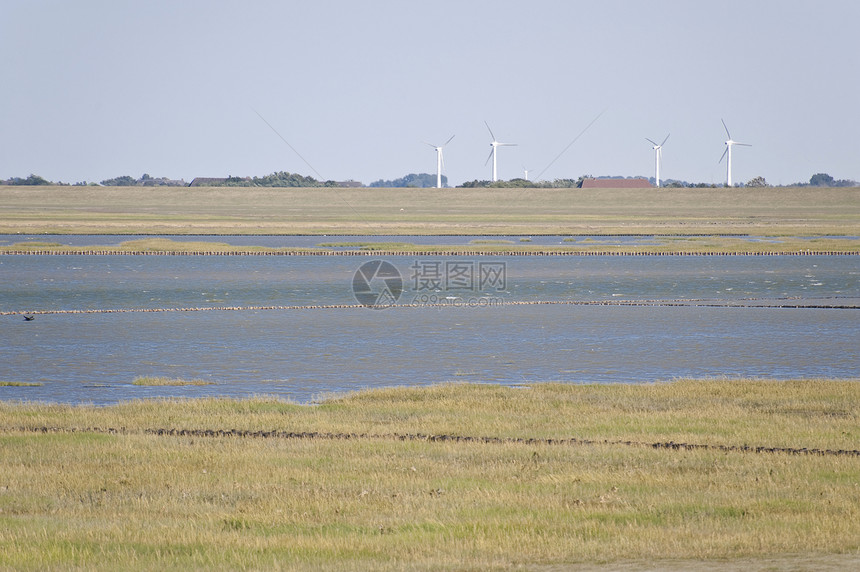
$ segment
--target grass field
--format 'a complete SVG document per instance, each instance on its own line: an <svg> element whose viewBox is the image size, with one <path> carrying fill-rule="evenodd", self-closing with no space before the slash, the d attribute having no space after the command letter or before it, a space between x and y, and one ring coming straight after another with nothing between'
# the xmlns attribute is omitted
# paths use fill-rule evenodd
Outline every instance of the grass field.
<svg viewBox="0 0 860 572"><path fill-rule="evenodd" d="M730 236L661 236L646 245L619 244L609 236L603 240L585 239L578 243L570 239L562 246L531 245L527 242L505 244L489 241L480 241L465 245L421 245L399 242L352 242L348 243L322 242L326 246L340 248L337 252L321 246L314 248L279 248L255 246L238 246L216 241L183 241L160 237L124 241L118 246L70 246L48 241L25 241L0 246L0 253L105 254L169 253L202 254L311 254L364 253L370 255L416 254L448 255L463 254L524 254L712 254L716 253L757 254L792 253L824 253L829 254L860 253L860 240L834 237L782 237L772 240L751 241L742 237Z"/></svg>
<svg viewBox="0 0 860 572"><path fill-rule="evenodd" d="M438 234L677 234L686 235L741 234L786 236L857 235L860 228L860 188L668 189L631 190L593 189L476 189L200 188L64 187L0 187L0 233L121 234Z"/></svg>
<svg viewBox="0 0 860 572"><path fill-rule="evenodd" d="M240 401L215 399L134 402L108 407L0 403L0 568L22 569L220 569L225 568L483 570L514 568L556 570L567 564L698 569L708 563L740 569L847 569L860 565L860 455L836 452L858 450L859 381L679 380L671 383L618 385L537 385L520 388L460 384L381 390L331 397L309 407L263 398Z"/></svg>

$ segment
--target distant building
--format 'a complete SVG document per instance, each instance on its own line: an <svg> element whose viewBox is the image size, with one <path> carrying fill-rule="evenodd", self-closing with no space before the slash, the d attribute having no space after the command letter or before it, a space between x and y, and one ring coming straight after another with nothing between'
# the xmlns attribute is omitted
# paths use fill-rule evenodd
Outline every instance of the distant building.
<svg viewBox="0 0 860 572"><path fill-rule="evenodd" d="M633 178L629 179L619 178L587 178L583 180L582 188L623 189L635 189L654 188L649 180L642 178Z"/></svg>

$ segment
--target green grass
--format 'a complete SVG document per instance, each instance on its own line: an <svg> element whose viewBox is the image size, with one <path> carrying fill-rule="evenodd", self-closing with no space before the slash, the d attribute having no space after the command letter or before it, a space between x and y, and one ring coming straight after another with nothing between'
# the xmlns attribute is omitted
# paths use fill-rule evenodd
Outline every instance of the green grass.
<svg viewBox="0 0 860 572"><path fill-rule="evenodd" d="M610 570L628 564L695 569L701 559L763 567L816 568L822 560L846 569L860 561L860 458L847 456L741 452L712 449L676 450L619 444L617 440L810 448L858 448L859 381L680 380L672 383L595 385L540 384L519 388L466 384L367 391L336 397L306 407L269 398L136 401L108 407L1 403L0 412L0 568L31 570L57 568L116 569L221 569L226 568L487 570L603 562ZM353 438L274 438L152 434L156 428L355 433ZM519 441L489 442L393 438L411 433L509 438L592 438L590 445Z"/></svg>

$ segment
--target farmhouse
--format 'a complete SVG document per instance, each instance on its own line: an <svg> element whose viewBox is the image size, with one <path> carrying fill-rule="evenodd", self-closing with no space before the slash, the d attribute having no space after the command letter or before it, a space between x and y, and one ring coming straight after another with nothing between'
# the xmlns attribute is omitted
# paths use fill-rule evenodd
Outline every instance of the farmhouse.
<svg viewBox="0 0 860 572"><path fill-rule="evenodd" d="M629 179L619 178L587 178L583 180L582 188L615 189L624 189L653 188L653 185L647 179L641 178L633 178Z"/></svg>

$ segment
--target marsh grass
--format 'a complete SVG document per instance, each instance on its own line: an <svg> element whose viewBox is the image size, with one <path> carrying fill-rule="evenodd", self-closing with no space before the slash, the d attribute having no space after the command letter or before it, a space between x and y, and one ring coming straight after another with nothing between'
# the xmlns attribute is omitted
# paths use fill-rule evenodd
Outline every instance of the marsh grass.
<svg viewBox="0 0 860 572"><path fill-rule="evenodd" d="M310 254L326 249L336 248L348 251L397 253L405 255L427 253L449 255L481 253L566 254L590 253L633 254L687 253L692 254L727 253L750 254L813 252L860 253L860 240L845 238L830 238L780 237L774 240L751 241L743 237L725 236L700 236L668 237L658 236L649 244L619 244L609 236L604 239L568 237L563 240L563 246L529 244L532 239L521 239L519 244L504 240L477 239L466 245L420 245L402 242L327 242L318 244L315 248L302 248L251 246L237 246L219 242L197 241L190 242L161 238L155 238L126 241L119 246L95 246L39 245L29 242L0 247L0 253L9 252L43 251L73 254L96 254L101 252L136 253L144 252L167 253L216 254L220 253L241 254L271 253Z"/></svg>
<svg viewBox="0 0 860 572"><path fill-rule="evenodd" d="M57 242L39 241L26 241L24 242L19 242L12 245L13 248L49 248L62 247L63 245Z"/></svg>
<svg viewBox="0 0 860 572"><path fill-rule="evenodd" d="M412 250L416 248L415 244L402 242L380 242L369 241L365 242L333 242L321 243L316 246L323 248L345 248L367 250L373 251L376 250Z"/></svg>
<svg viewBox="0 0 860 572"><path fill-rule="evenodd" d="M187 380L177 378L173 378L154 376L143 376L135 378L132 382L133 385L144 386L195 386L214 385L214 382L197 379Z"/></svg>
<svg viewBox="0 0 860 572"><path fill-rule="evenodd" d="M459 384L366 391L328 399L310 407L264 398L137 401L108 407L0 403L0 568L175 569L195 568L386 569L492 569L585 562L646 562L664 559L765 559L786 554L783 563L818 554L856 555L860 547L860 460L854 457L747 453L706 450L679 451L601 444L584 446L518 443L440 442L383 438L327 439L266 439L243 437L158 436L141 432L152 428L232 428L334 432L454 434L511 437L570 437L848 448L857 448L860 385L857 381L684 380L661 384L574 385L540 384L517 389L488 385ZM115 434L71 429L125 427ZM45 426L59 428L49 434L25 430Z"/></svg>
<svg viewBox="0 0 860 572"><path fill-rule="evenodd" d="M6 386L9 387L32 387L41 386L44 384L40 382L31 382L9 381L4 381L0 380L0 387Z"/></svg>

